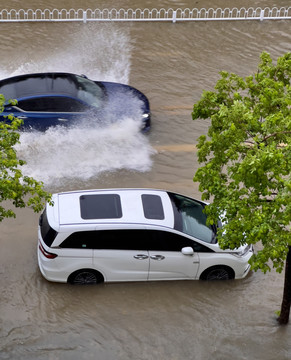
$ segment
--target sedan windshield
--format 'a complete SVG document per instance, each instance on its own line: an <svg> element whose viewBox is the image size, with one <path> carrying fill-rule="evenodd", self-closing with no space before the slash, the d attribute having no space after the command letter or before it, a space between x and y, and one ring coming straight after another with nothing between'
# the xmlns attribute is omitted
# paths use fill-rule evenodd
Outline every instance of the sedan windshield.
<svg viewBox="0 0 291 360"><path fill-rule="evenodd" d="M212 228L206 225L206 216L204 212L203 213L204 205L190 198L184 197L185 196L169 193L172 203L174 212L175 220L174 228L184 233L206 242L211 243L214 237L214 234Z"/></svg>
<svg viewBox="0 0 291 360"><path fill-rule="evenodd" d="M79 76L75 76L78 84L78 88L77 97L82 101L86 103L91 106L93 106L97 108L101 108L104 98L104 91L102 87L98 85L94 82L84 77Z"/></svg>

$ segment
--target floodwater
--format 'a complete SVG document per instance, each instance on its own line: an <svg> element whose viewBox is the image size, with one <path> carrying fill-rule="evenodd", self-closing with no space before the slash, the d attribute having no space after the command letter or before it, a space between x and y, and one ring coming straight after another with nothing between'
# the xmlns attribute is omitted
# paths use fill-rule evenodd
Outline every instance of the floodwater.
<svg viewBox="0 0 291 360"><path fill-rule="evenodd" d="M195 150L196 137L206 133L209 121L191 121L191 108L204 89L212 89L222 69L245 76L256 70L261 51L268 51L274 59L290 50L291 25L290 21L177 23L67 24L56 23L0 24L1 64L0 77L36 71L67 71L86 74L93 79L128 83L143 91L151 101L152 117L152 130L146 136L140 134L134 119L125 119L122 124L103 129L97 128L92 119L73 129L52 129L44 133L23 134L17 149L21 158L28 161L22 172L44 182L46 189L52 192L77 189L120 187L151 187L168 189L199 198L198 185L193 183L192 178L198 166ZM115 284L81 287L50 283L43 279L38 269L36 256L38 215L27 209L17 210L17 218L1 222L0 284L0 359L23 360L46 359L151 360L210 359L221 360L244 359L287 360L291 358L291 326L279 327L276 322L275 311L280 309L284 276L273 271L269 274L251 273L245 280L210 283L195 281ZM25 8L96 8L96 1L44 1L27 0ZM161 1L159 6L151 0L137 0L135 7L215 7L211 1L175 1ZM100 1L98 7L133 7L129 1ZM24 8L22 1L2 1L0 8ZM258 7L262 1L236 1L236 7ZM288 6L289 1L268 1L263 6ZM216 7L230 7L233 1L216 1Z"/></svg>

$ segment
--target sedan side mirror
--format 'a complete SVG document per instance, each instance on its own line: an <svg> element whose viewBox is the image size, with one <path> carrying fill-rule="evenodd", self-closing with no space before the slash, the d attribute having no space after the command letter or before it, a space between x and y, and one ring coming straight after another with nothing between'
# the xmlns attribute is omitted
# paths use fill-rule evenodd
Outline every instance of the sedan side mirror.
<svg viewBox="0 0 291 360"><path fill-rule="evenodd" d="M192 247L183 247L181 251L183 255L191 255L191 257L194 253L194 251Z"/></svg>

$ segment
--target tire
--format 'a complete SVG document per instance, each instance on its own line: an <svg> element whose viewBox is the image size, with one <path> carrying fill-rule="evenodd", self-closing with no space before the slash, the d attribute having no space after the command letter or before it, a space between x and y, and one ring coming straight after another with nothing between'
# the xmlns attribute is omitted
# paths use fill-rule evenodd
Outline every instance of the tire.
<svg viewBox="0 0 291 360"><path fill-rule="evenodd" d="M75 285L93 285L104 281L103 276L99 273L93 270L89 269L82 269L71 274L68 279L68 283Z"/></svg>
<svg viewBox="0 0 291 360"><path fill-rule="evenodd" d="M216 280L227 280L234 279L234 271L230 268L223 266L215 266L213 267L208 269L204 271L201 275L200 279L203 280L211 281Z"/></svg>

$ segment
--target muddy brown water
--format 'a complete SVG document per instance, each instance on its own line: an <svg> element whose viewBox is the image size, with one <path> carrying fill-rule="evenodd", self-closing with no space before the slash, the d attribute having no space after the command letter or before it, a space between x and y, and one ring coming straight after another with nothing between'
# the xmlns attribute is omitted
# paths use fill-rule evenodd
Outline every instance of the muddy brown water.
<svg viewBox="0 0 291 360"><path fill-rule="evenodd" d="M0 24L1 56L0 78L20 73L52 70L85 73L95 79L126 82L142 90L150 99L152 111L152 130L147 136L140 135L132 119L125 119L123 125L102 129L95 128L88 118L88 126L67 130L56 129L44 134L34 133L22 135L18 151L27 162L24 172L44 182L47 190L52 192L84 188L125 187L149 187L169 189L199 198L198 185L191 181L198 166L195 149L196 138L207 131L208 121L191 121L191 110L194 102L198 100L203 90L214 87L220 70L227 70L244 76L255 70L262 50L266 50L275 58L290 50L291 21L233 22L182 23L64 24L58 23ZM39 273L36 257L38 215L28 209L17 210L17 218L1 222L0 281L0 359L61 359L123 359L145 360L158 359L215 359L219 360L244 359L287 360L291 358L291 326L279 327L276 322L275 310L279 310L282 296L283 276L273 271L269 274L251 273L245 280L209 283L194 281L112 284L84 287L78 287L46 282ZM28 0L24 8L80 8L97 7L95 1L40 1ZM139 0L134 7L214 7L213 2L163 1L159 3ZM98 7L133 7L129 1L109 2L100 1ZM261 6L260 1L236 1L236 7ZM1 2L1 8L24 7L21 1ZM264 6L287 6L289 1L265 1ZM216 1L216 6L227 7L234 1Z"/></svg>

